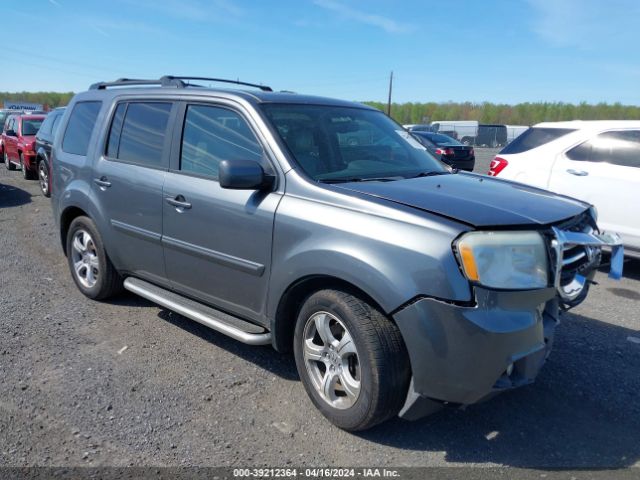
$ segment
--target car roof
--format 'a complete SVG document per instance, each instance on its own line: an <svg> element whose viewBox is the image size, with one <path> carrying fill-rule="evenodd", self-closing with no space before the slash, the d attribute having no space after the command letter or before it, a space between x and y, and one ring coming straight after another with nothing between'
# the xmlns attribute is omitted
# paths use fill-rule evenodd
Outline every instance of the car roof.
<svg viewBox="0 0 640 480"><path fill-rule="evenodd" d="M583 130L587 129L598 130L613 128L640 128L640 120L572 120L574 121L552 122L542 122L533 126L537 128L565 128L579 130Z"/></svg>
<svg viewBox="0 0 640 480"><path fill-rule="evenodd" d="M182 88L134 86L130 87L124 86L116 88L93 88L85 92L78 94L78 100L101 99L111 99L120 95L134 96L138 95L142 97L151 95L161 97L208 97L206 96L239 100L243 100L252 104L297 104L320 105L348 107L380 111L372 107L355 102L325 97L302 94L286 91L277 92L257 90L230 89L194 86L187 86Z"/></svg>
<svg viewBox="0 0 640 480"><path fill-rule="evenodd" d="M16 117L23 118L42 119L43 119L47 116L43 114L34 114L24 113L22 114L16 115Z"/></svg>

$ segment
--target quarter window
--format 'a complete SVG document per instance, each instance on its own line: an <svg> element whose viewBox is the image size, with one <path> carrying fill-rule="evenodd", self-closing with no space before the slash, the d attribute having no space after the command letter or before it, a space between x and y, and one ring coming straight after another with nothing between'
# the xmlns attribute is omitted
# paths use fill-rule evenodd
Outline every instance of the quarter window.
<svg viewBox="0 0 640 480"><path fill-rule="evenodd" d="M180 170L186 172L209 176L217 179L219 162L223 160L235 159L250 160L261 162L263 155L263 150L247 123L239 114L224 108L200 105L188 105L186 113L181 150L180 163Z"/></svg>
<svg viewBox="0 0 640 480"><path fill-rule="evenodd" d="M62 150L67 153L82 155L86 155L88 149L89 143L102 102L80 102L75 105L69 119L64 135L62 145Z"/></svg>

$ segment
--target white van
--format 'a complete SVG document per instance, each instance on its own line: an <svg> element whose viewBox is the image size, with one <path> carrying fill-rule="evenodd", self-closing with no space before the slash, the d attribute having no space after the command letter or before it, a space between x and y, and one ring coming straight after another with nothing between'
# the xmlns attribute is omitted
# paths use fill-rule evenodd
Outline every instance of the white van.
<svg viewBox="0 0 640 480"><path fill-rule="evenodd" d="M521 134L525 132L529 127L530 126L514 125L505 125L507 130L507 143L510 143L512 141Z"/></svg>

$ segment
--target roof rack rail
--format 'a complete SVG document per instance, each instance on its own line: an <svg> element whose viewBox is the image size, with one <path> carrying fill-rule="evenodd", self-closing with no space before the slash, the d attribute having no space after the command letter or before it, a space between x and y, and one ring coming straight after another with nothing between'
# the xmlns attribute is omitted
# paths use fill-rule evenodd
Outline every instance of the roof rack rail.
<svg viewBox="0 0 640 480"><path fill-rule="evenodd" d="M187 80L199 80L213 82L228 83L257 88L263 91L270 92L274 91L269 86L261 85L234 80L204 77L173 76L167 75L156 80L144 79L136 79L122 78L109 82L100 82L92 84L89 89L92 90L103 90L111 87L115 87L151 85L155 85L163 87L185 88L191 86L201 87L201 85L191 84Z"/></svg>
<svg viewBox="0 0 640 480"><path fill-rule="evenodd" d="M135 79L121 78L114 81L108 82L100 82L92 84L89 88L90 90L105 89L109 87L123 86L142 85L162 85L161 80Z"/></svg>
<svg viewBox="0 0 640 480"><path fill-rule="evenodd" d="M196 80L223 83L228 83L257 88L263 91L272 92L272 88L268 86L244 82L237 80L222 79L218 78L202 77L178 76L164 76L160 79L164 84L172 84L182 88L189 85L185 80Z"/></svg>

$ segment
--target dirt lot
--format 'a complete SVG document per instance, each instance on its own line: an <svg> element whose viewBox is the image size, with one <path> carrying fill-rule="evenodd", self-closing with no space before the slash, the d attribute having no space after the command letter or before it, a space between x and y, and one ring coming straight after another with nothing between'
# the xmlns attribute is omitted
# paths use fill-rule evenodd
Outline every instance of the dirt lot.
<svg viewBox="0 0 640 480"><path fill-rule="evenodd" d="M558 330L555 351L535 384L461 411L455 409L415 423L394 420L362 434L348 434L333 427L314 409L298 380L292 358L265 347L248 347L134 296L125 295L110 303L97 303L84 298L72 283L52 220L49 201L40 195L36 182L22 180L19 172L8 172L0 164L0 466L55 465L94 465L329 466L498 465L518 467L625 467L640 464L640 262L628 262L622 282L612 282L601 272L596 279L600 282L584 304L567 315ZM485 172L492 153L478 148L478 170Z"/></svg>

